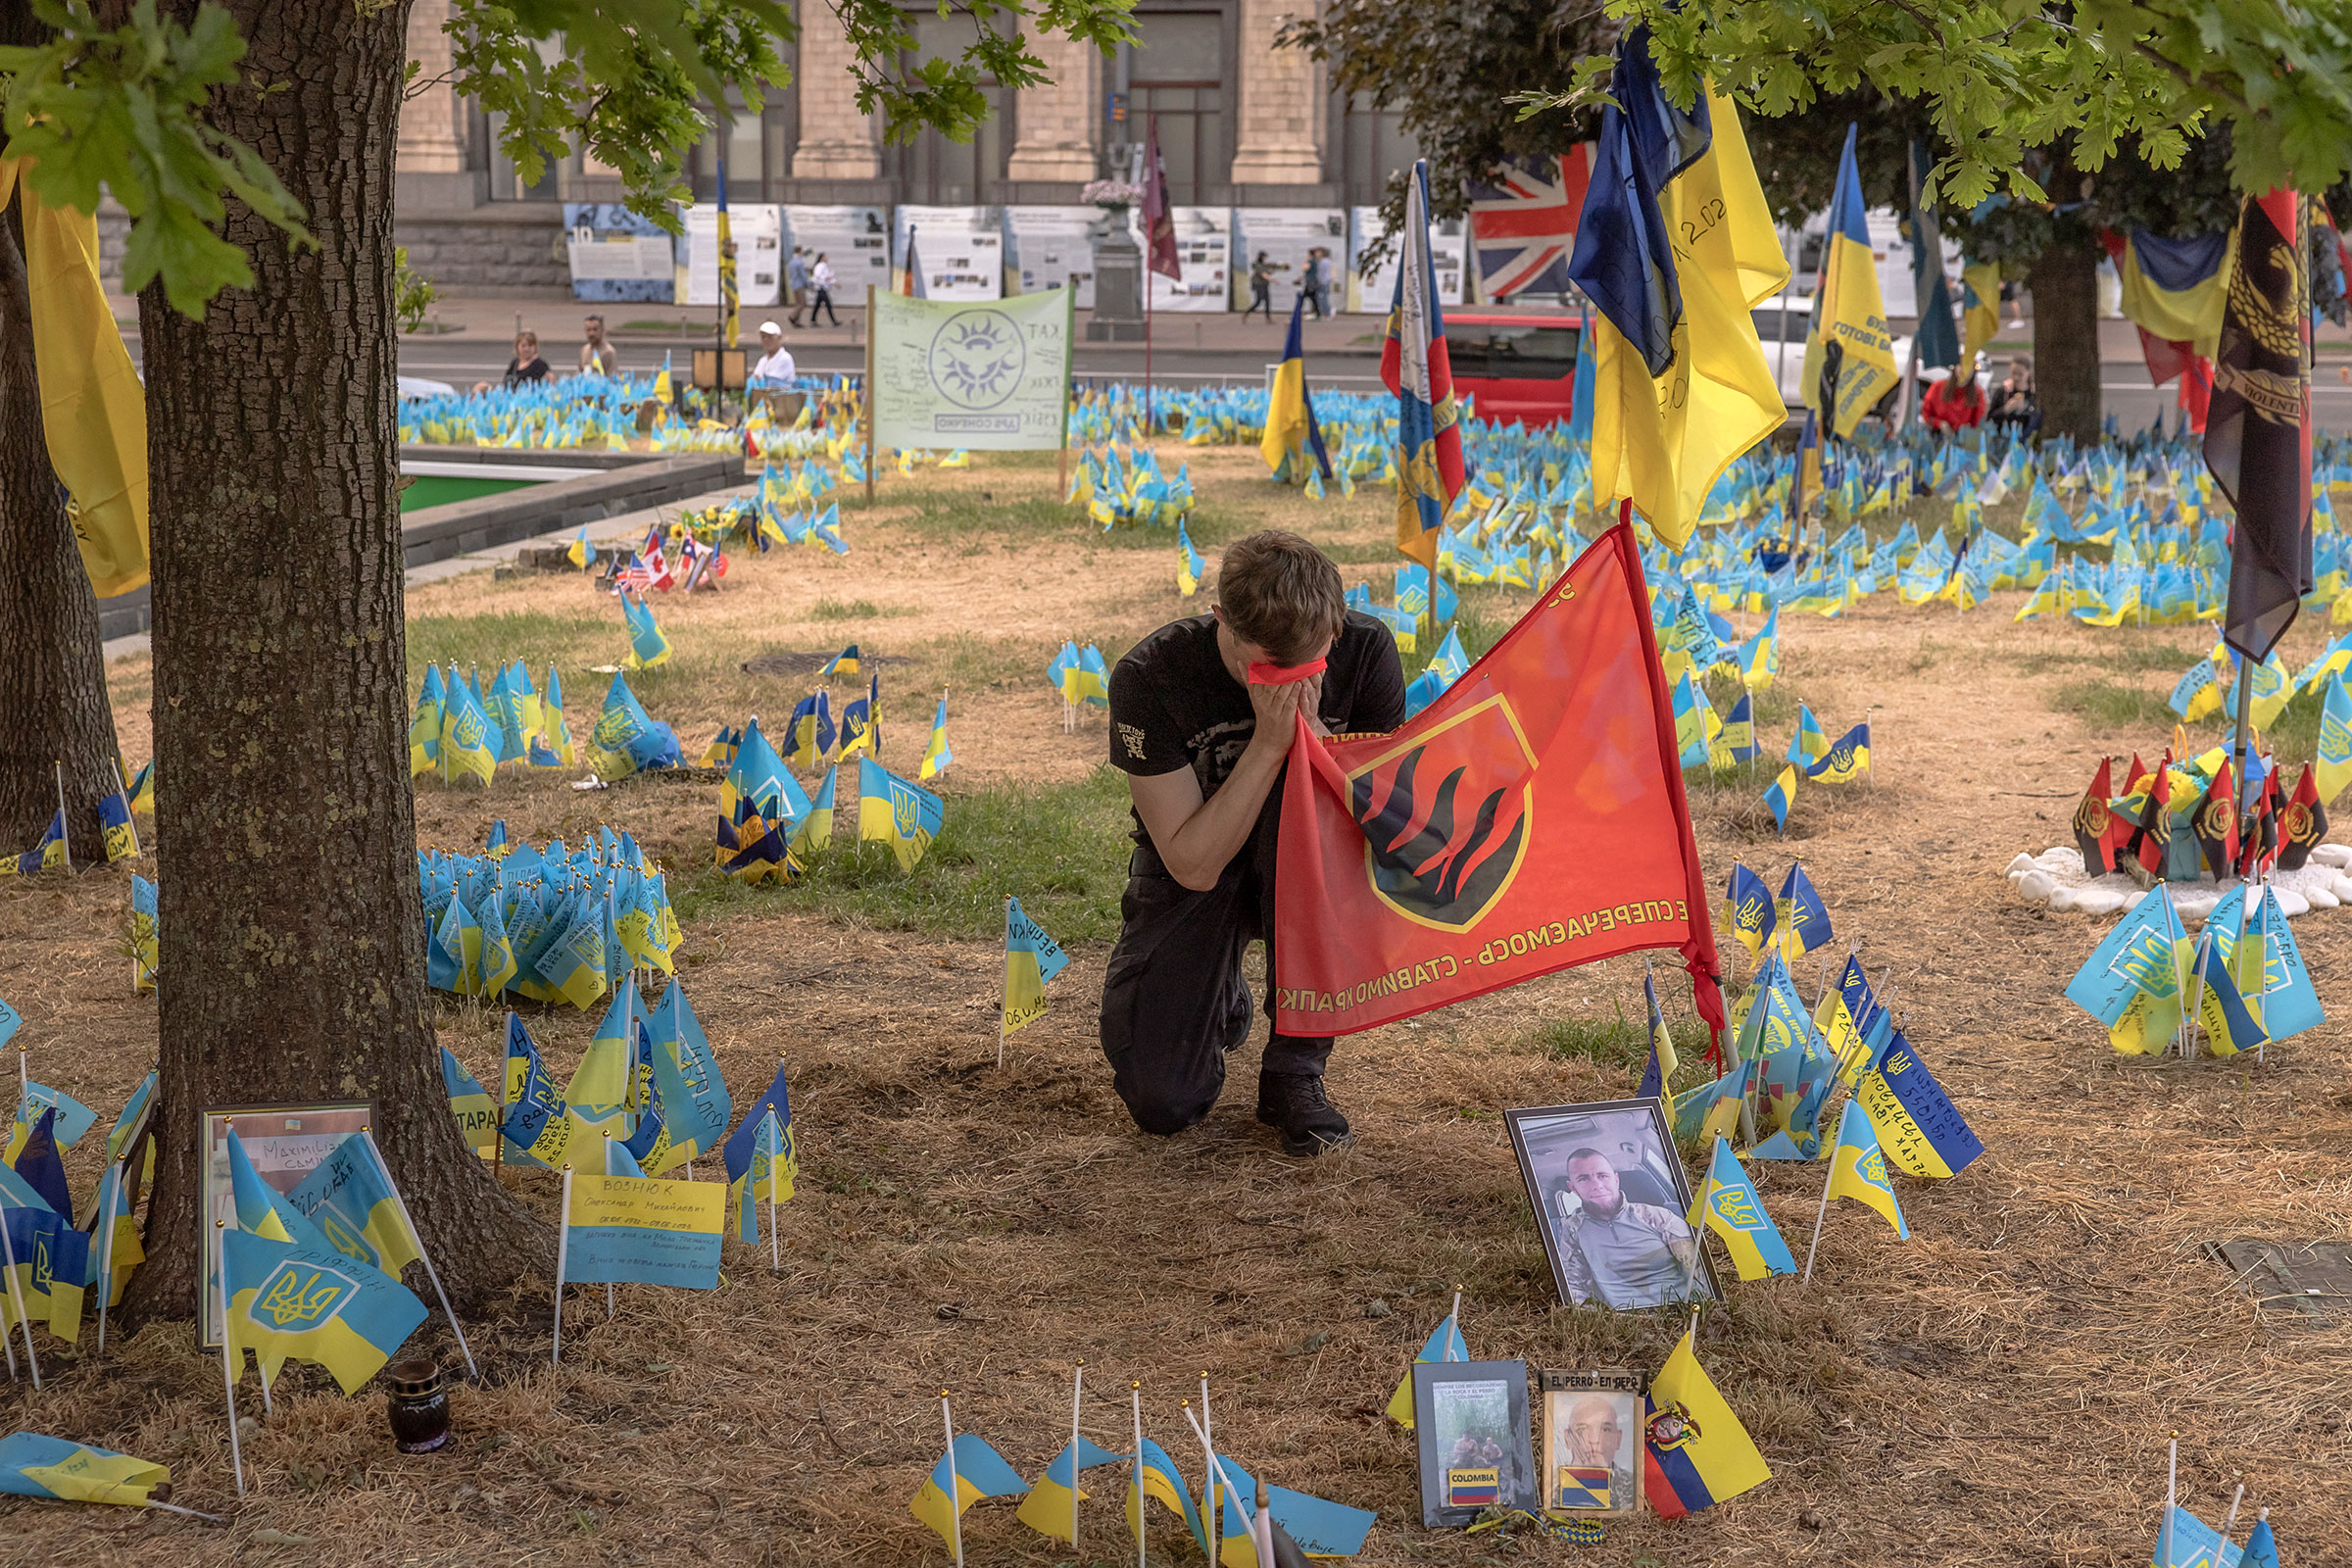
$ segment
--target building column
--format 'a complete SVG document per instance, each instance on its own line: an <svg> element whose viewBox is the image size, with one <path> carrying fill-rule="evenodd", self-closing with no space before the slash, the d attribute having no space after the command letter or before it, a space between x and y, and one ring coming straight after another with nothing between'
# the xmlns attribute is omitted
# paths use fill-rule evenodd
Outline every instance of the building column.
<svg viewBox="0 0 2352 1568"><path fill-rule="evenodd" d="M1098 177L1097 139L1102 116L1103 57L1092 45L1057 34L1034 34L1031 44L1051 78L1047 84L1019 91L1015 116L1016 139L1007 164L1007 180L1085 182Z"/></svg>
<svg viewBox="0 0 2352 1568"><path fill-rule="evenodd" d="M1239 75L1240 119L1231 180L1238 185L1317 184L1324 180L1318 131L1326 108L1317 64L1303 50L1275 48L1276 33L1291 19L1312 9L1310 0L1241 0Z"/></svg>
<svg viewBox="0 0 2352 1568"><path fill-rule="evenodd" d="M791 171L794 178L867 180L881 177L881 167L873 119L857 111L857 58L836 17L827 6L804 2L799 9L803 30L796 49L795 69L800 116L799 137Z"/></svg>
<svg viewBox="0 0 2352 1568"><path fill-rule="evenodd" d="M453 82L442 81L401 104L398 122L397 169L401 174L461 172L466 170L467 145L464 107ZM442 24L449 20L450 0L415 0L408 22L407 42L408 57L418 64L417 80L430 81L446 75L451 67L451 48Z"/></svg>

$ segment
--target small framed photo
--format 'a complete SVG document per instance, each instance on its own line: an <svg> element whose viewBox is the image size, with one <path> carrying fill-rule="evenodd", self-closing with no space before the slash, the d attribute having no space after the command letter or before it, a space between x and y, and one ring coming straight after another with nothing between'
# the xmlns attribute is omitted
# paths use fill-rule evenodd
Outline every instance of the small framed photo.
<svg viewBox="0 0 2352 1568"><path fill-rule="evenodd" d="M346 1140L372 1123L372 1101L352 1101L304 1105L205 1107L200 1113L199 1252L204 1261L198 1306L201 1348L217 1349L220 1343L220 1257L216 1221L236 1222L226 1137L232 1123L260 1179L282 1195L288 1195Z"/></svg>
<svg viewBox="0 0 2352 1568"><path fill-rule="evenodd" d="M1413 1383L1424 1519L1428 1528L1463 1528L1492 1505L1533 1511L1540 1505L1533 1472L1527 1370L1523 1360L1481 1362L1426 1362L1413 1365Z"/></svg>
<svg viewBox="0 0 2352 1568"><path fill-rule="evenodd" d="M1538 1380L1543 1402L1543 1486L1545 1511L1564 1516L1631 1514L1641 1507L1641 1438L1644 1414L1642 1378L1629 1368L1604 1368L1592 1370L1541 1371Z"/></svg>
<svg viewBox="0 0 2352 1568"><path fill-rule="evenodd" d="M1659 1102L1653 1098L1506 1111L1512 1141L1561 1298L1574 1305L1598 1304L1617 1310L1635 1310L1720 1297L1706 1249L1686 1218L1693 1199Z"/></svg>

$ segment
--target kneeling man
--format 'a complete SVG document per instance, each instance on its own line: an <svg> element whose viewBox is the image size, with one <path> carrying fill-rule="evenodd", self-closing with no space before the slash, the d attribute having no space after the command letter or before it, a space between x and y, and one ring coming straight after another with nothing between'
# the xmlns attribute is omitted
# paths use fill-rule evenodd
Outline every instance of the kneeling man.
<svg viewBox="0 0 2352 1568"><path fill-rule="evenodd" d="M1117 1091L1142 1129L1171 1135L1204 1119L1224 1086L1225 1055L1249 1038L1252 1009L1241 963L1248 942L1267 943L1266 1012L1275 1013L1275 881L1284 768L1299 712L1317 734L1392 731L1404 717L1404 681L1393 635L1380 621L1347 609L1338 568L1296 534L1265 530L1233 543L1222 558L1212 613L1172 622L1143 640L1118 662L1109 682L1110 760L1130 775L1135 842L1118 941L1108 963L1101 1033ZM1279 1131L1286 1153L1311 1156L1348 1141L1348 1123L1323 1093L1322 1074L1334 1041L1275 1033L1265 1048L1259 1078L1258 1118ZM1320 662L1322 669L1298 679L1251 682L1253 663L1286 675Z"/></svg>

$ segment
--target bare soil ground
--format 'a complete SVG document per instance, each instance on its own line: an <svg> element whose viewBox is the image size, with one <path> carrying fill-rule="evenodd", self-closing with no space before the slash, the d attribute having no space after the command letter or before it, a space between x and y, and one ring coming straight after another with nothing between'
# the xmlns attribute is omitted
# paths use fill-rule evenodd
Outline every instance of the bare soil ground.
<svg viewBox="0 0 2352 1568"><path fill-rule="evenodd" d="M1177 1401L1209 1376L1222 1444L1272 1481L1380 1511L1365 1563L2121 1565L2147 1560L2175 1430L2185 1502L2216 1522L2241 1474L2297 1564L2352 1552L2352 1348L2343 1325L2260 1310L2203 1251L2212 1241L2344 1237L2352 1113L2341 1022L2276 1049L2263 1068L2125 1061L2059 994L2101 928L2010 902L2000 872L2014 853L2057 842L2101 750L2160 750L2160 727L2087 728L2084 683L2154 704L2211 633L2010 623L2011 594L1962 618L1879 598L1836 620L1785 619L1783 699L1806 701L1834 733L1871 712L1875 781L1803 793L1784 843L1750 809L1764 777L1694 794L1699 843L1717 888L1739 857L1773 882L1797 854L1932 1064L1989 1150L1953 1182L1898 1181L1911 1242L1851 1203L1830 1214L1814 1280L1737 1284L1700 1329L1700 1357L1774 1467L1769 1485L1691 1520L1624 1522L1598 1546L1421 1530L1411 1439L1381 1418L1390 1390L1460 1283L1472 1352L1546 1367L1660 1363L1684 1319L1560 1305L1504 1132L1504 1109L1630 1096L1638 1077L1639 963L1577 970L1341 1043L1329 1082L1359 1133L1350 1152L1291 1162L1252 1119L1253 1041L1208 1124L1168 1141L1137 1134L1111 1093L1094 1020L1107 941L1081 933L1044 1019L995 1063L999 944L982 923L824 884L684 899L708 861L714 780L644 780L599 794L507 768L491 793L419 786L420 842L478 847L493 816L535 842L612 822L674 869L687 928L682 973L739 1098L788 1060L804 1165L799 1198L782 1213L783 1270L730 1242L724 1285L710 1295L622 1287L612 1321L590 1291L573 1294L563 1366L549 1366L546 1282L470 1327L487 1381L457 1392L458 1444L433 1458L394 1454L376 1394L344 1399L309 1369L291 1369L273 1417L244 1443L255 1494L232 1494L217 1361L192 1355L186 1324L156 1324L99 1353L41 1341L47 1391L0 1391L0 1420L170 1463L182 1503L229 1515L228 1526L58 1504L0 1503L0 1563L943 1563L948 1552L905 1508L942 1447L937 1393L1029 1475L1066 1439L1071 1364L1087 1363L1089 1436L1126 1447L1129 1382L1142 1382L1148 1432L1194 1467ZM1171 537L1106 541L1054 499L1052 466L982 459L971 472L885 480L879 509L846 508L847 560L804 549L739 561L723 594L655 604L680 658L634 684L694 756L718 723L787 712L803 687L739 667L763 652L881 655L889 764L912 773L939 689L951 693L950 819L993 788L1038 786L1035 842L1061 845L1064 920L1097 934L1121 873L1114 840L1057 817L1105 751L1099 710L1067 736L1042 668L1064 635L1119 651L1179 611ZM0 886L0 992L24 1011L32 1073L112 1115L153 1057L155 1003L129 994L125 867ZM624 640L616 609L580 579L473 575L411 594L417 656L560 664L574 736L585 735ZM1261 520L1301 528L1376 583L1391 571L1386 493L1316 505L1264 486L1253 453L1191 451L1202 550ZM974 1564L1072 1562L996 1502L966 1516ZM2324 1001L2341 1015L2352 920L2322 912L2295 924ZM1766 1203L1798 1251L1812 1227L1819 1168L1764 1166ZM1132 1561L1113 1471L1096 1472L1084 1563ZM447 1003L442 1040L494 1085L500 1017ZM113 668L125 752L147 755L145 660ZM569 1071L595 1019L564 1009L527 1019L558 1071ZM1479 614L1506 623L1528 597L1478 593ZM96 1177L95 1137L68 1159L77 1193ZM1195 1557L1177 1532L1154 1530L1154 1561ZM552 1181L507 1178L552 1215ZM2298 662L2324 634L2309 616L2288 647ZM455 1362L438 1322L421 1342Z"/></svg>

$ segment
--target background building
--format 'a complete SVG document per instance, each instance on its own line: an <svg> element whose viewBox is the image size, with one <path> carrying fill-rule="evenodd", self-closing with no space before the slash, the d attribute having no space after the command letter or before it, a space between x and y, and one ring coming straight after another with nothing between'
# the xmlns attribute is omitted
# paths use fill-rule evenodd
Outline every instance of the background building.
<svg viewBox="0 0 2352 1568"><path fill-rule="evenodd" d="M1054 80L1033 90L994 90L995 112L968 145L926 130L906 146L885 145L879 119L857 113L853 56L829 10L801 1L809 28L793 53L793 82L755 116L747 113L689 152L687 173L698 199L715 196L722 134L730 201L881 206L1073 204L1083 183L1125 167L1121 153L1155 116L1175 204L1219 207L1350 207L1379 203L1391 173L1408 168L1416 153L1390 114L1351 104L1329 90L1324 68L1298 51L1273 48L1276 32L1298 10L1293 0L1138 0L1135 42L1109 61L1089 46L1049 34L1032 43ZM618 176L577 154L527 186L498 148L494 119L445 84L408 100L400 123L398 235L414 266L446 288L567 287L562 203L619 200ZM424 82L446 72L448 0L415 0L409 45ZM909 7L918 54L959 54L972 36L972 19Z"/></svg>

